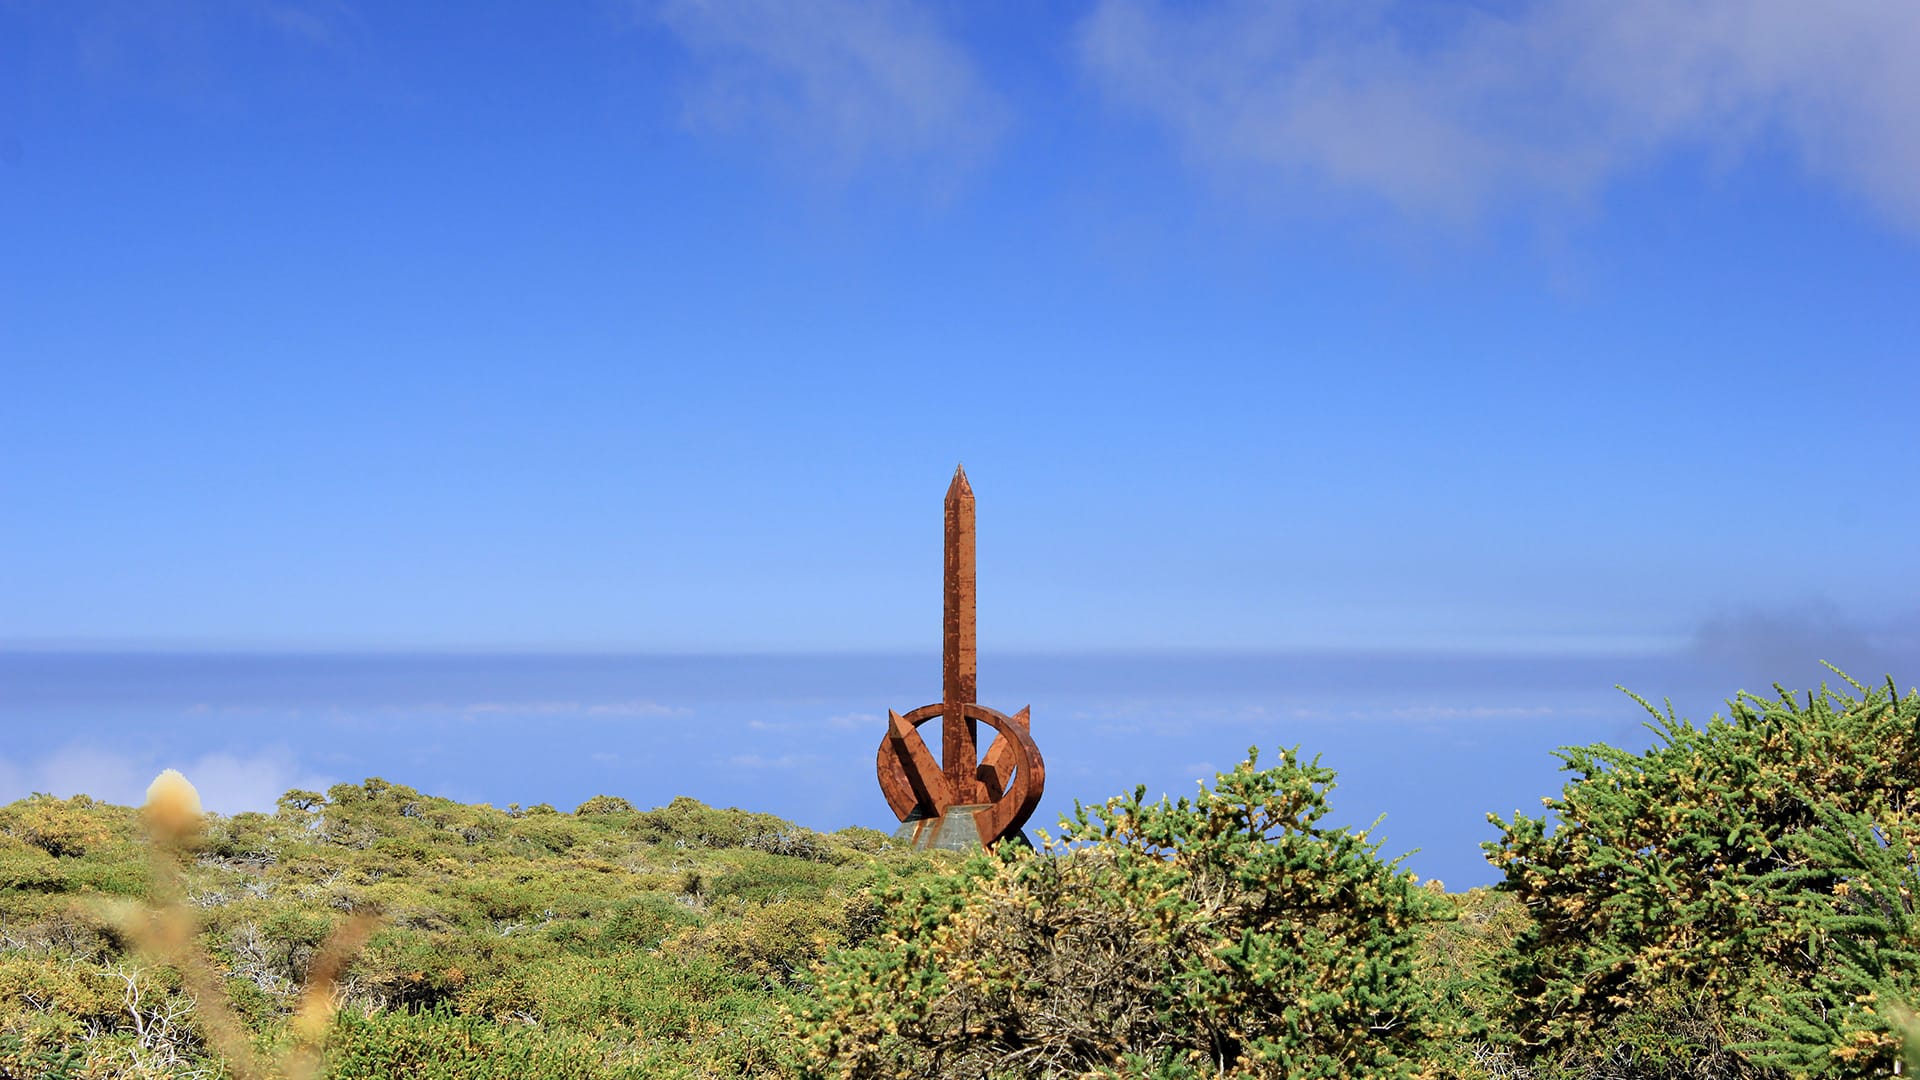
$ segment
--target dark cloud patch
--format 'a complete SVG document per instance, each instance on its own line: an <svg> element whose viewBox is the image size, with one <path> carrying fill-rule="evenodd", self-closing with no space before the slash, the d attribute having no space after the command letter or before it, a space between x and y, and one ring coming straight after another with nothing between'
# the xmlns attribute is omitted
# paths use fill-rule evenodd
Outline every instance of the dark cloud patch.
<svg viewBox="0 0 1920 1080"><path fill-rule="evenodd" d="M1879 683L1891 674L1897 682L1914 680L1911 661L1920 638L1920 612L1885 621L1856 618L1832 602L1823 600L1789 607L1724 612L1707 619L1696 631L1691 650L1694 659L1709 670L1738 681L1744 689L1764 691L1776 683L1793 690L1842 681L1822 664L1831 664L1862 683Z"/></svg>

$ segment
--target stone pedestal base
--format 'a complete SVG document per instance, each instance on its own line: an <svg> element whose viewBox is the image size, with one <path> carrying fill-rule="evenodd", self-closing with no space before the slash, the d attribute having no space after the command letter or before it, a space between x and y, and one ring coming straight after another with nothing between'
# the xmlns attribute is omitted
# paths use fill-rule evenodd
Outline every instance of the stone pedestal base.
<svg viewBox="0 0 1920 1080"><path fill-rule="evenodd" d="M943 816L929 817L909 816L894 834L894 841L915 850L948 850L957 851L984 850L975 815L987 815L993 808L992 804L951 806ZM1009 842L1030 846L1023 832L1006 837Z"/></svg>
<svg viewBox="0 0 1920 1080"><path fill-rule="evenodd" d="M962 805L950 807L944 815L933 817L910 816L895 833L895 841L916 850L981 850L983 847L974 815L990 811L990 805Z"/></svg>

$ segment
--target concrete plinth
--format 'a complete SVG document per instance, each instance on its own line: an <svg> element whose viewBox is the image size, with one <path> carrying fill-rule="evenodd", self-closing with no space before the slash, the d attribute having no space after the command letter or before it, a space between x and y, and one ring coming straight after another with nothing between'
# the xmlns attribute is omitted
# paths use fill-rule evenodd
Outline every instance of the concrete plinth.
<svg viewBox="0 0 1920 1080"><path fill-rule="evenodd" d="M975 818L976 814L990 811L991 805L963 805L950 807L944 815L935 817L909 817L894 834L895 841L916 850L952 850L956 851L979 850L983 848Z"/></svg>
<svg viewBox="0 0 1920 1080"><path fill-rule="evenodd" d="M910 816L894 834L895 842L921 851L932 850L973 851L983 849L975 816L992 810L992 804L951 806L944 816L930 817ZM1015 832L1004 838L1004 842L1030 847L1031 843L1023 832Z"/></svg>

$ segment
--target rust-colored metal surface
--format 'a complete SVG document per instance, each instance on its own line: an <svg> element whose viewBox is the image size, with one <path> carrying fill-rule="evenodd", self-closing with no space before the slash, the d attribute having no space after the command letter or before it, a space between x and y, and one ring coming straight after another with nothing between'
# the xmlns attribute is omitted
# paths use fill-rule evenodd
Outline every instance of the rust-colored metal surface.
<svg viewBox="0 0 1920 1080"><path fill-rule="evenodd" d="M1038 804L1044 785L1045 765L1030 733L1030 710L1025 708L1011 717L977 703L977 682L974 496L963 468L958 468L946 495L943 618L943 701L901 714L889 711L889 728L878 749L877 770L881 790L915 846L956 846L955 831L941 826L971 821L980 843L990 848L1006 837L1018 835ZM919 725L940 717L942 742L938 762L919 733ZM983 757L977 747L982 723L994 731L994 738Z"/></svg>
<svg viewBox="0 0 1920 1080"><path fill-rule="evenodd" d="M958 805L982 802L982 790L974 774L977 763L977 722L965 716L961 706L977 702L975 527L975 500L963 467L957 467L945 498L944 514L943 631L943 702L947 706L943 722L942 763L950 791Z"/></svg>

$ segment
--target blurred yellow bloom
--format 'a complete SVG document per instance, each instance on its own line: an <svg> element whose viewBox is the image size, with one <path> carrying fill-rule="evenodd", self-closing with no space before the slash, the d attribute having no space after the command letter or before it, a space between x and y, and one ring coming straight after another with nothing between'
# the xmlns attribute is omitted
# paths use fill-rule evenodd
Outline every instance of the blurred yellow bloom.
<svg viewBox="0 0 1920 1080"><path fill-rule="evenodd" d="M149 785L143 812L149 828L156 840L165 843L179 843L197 834L201 824L203 811L197 790L181 773L173 769L166 769Z"/></svg>

